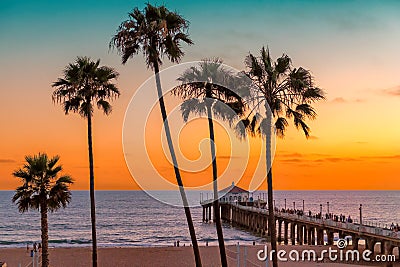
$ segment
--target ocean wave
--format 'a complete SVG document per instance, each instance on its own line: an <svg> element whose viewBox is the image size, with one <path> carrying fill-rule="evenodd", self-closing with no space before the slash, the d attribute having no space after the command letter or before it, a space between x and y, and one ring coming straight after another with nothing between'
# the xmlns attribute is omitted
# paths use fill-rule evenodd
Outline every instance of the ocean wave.
<svg viewBox="0 0 400 267"><path fill-rule="evenodd" d="M71 239L73 240L65 239L55 239L53 240L49 240L49 244L90 244L91 242L91 240L79 239Z"/></svg>

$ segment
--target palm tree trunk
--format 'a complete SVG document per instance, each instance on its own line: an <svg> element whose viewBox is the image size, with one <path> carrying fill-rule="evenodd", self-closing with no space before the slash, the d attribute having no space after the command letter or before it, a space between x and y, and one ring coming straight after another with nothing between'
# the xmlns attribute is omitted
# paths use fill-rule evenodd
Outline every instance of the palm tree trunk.
<svg viewBox="0 0 400 267"><path fill-rule="evenodd" d="M97 249L96 226L96 222L95 205L94 182L94 169L93 158L92 135L92 118L91 114L87 117L88 125L88 142L89 158L90 180L90 201L91 215L92 237L92 265L93 267L97 267Z"/></svg>
<svg viewBox="0 0 400 267"><path fill-rule="evenodd" d="M44 267L48 267L49 265L48 241L48 227L47 208L47 204L46 200L42 200L40 204L41 220L41 232L42 252L42 262L41 266Z"/></svg>
<svg viewBox="0 0 400 267"><path fill-rule="evenodd" d="M270 230L271 240L271 249L275 251L275 253L273 253L272 262L273 260L273 267L277 267L278 266L277 257L277 242L276 229L274 212L273 201L273 197L272 176L272 168L271 168L268 173L267 179L268 189L268 210L269 214L268 221L268 225Z"/></svg>
<svg viewBox="0 0 400 267"><path fill-rule="evenodd" d="M157 91L159 99L159 103L163 121L165 129L165 132L170 153L174 166L174 170L180 193L183 203L190 234L194 253L195 261L197 267L202 267L201 260L199 250L192 218L188 202L184 188L174 149L170 132L164 100L161 85L159 74L159 70L158 61L154 62L154 67L156 82Z"/></svg>
<svg viewBox="0 0 400 267"><path fill-rule="evenodd" d="M217 168L216 156L215 147L214 126L213 124L211 108L209 104L207 104L208 122L209 126L210 144L212 160L213 180L214 201L213 204L214 214L216 226L218 241L220 253L221 267L227 267L227 261L224 241L221 221L220 214L219 199L218 194L217 177L218 179Z"/></svg>
<svg viewBox="0 0 400 267"><path fill-rule="evenodd" d="M266 165L268 173L267 178L267 185L268 193L267 191L268 199L268 226L270 234L271 240L271 248L274 252L272 258L273 263L273 267L278 267L277 254L277 243L276 228L274 212L273 197L272 171L272 135L271 137L272 131L272 114L269 107L266 102L266 115L268 124L266 128Z"/></svg>

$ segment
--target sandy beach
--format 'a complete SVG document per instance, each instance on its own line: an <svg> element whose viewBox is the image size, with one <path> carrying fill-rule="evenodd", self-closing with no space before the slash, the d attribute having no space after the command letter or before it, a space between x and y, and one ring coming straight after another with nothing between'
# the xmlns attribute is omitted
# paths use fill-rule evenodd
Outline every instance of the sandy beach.
<svg viewBox="0 0 400 267"><path fill-rule="evenodd" d="M194 259L191 247L141 247L107 248L99 248L99 266L194 266ZM51 266L57 267L74 266L78 267L90 266L91 260L91 248L50 248L50 260ZM0 260L7 262L7 267L18 267L19 262L24 267L32 261L25 248L4 248L0 250ZM333 266L337 267L344 266L385 266L382 264L361 262L357 264L351 263L334 263L325 258L323 262L280 262L280 266ZM219 266L219 256L218 247L213 246L207 247L200 247L203 266ZM254 246L247 246L247 262L246 266L266 266L265 262L262 262L257 259L257 252L265 246L260 245ZM237 262L233 257L235 257L236 246L227 246L228 262L229 266L236 266ZM317 251L328 248L321 246L279 246L286 251L293 249L301 250L313 248ZM244 247L241 246L241 266L244 266ZM400 266L398 260L393 266Z"/></svg>

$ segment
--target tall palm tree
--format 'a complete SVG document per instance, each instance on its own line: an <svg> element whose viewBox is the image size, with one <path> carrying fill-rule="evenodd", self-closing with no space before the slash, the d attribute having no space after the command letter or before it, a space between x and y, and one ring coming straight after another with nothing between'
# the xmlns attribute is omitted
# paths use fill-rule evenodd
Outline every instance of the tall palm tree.
<svg viewBox="0 0 400 267"><path fill-rule="evenodd" d="M65 208L70 201L71 197L69 187L73 182L71 177L67 175L59 176L62 169L62 165L57 165L59 160L59 156L49 158L45 153L36 155L25 157L26 162L23 167L13 172L13 176L20 178L23 184L16 188L15 194L11 200L17 204L20 212L25 212L29 210L39 210L41 214L41 230L42 252L42 267L49 267L48 236L48 211L54 212L62 207Z"/></svg>
<svg viewBox="0 0 400 267"><path fill-rule="evenodd" d="M163 64L162 59L165 55L171 62L178 63L185 54L181 48L181 43L192 44L192 41L187 33L188 23L184 18L177 13L169 11L165 6L154 6L148 3L142 12L137 7L129 14L129 18L120 25L110 43L110 47L116 47L122 57L122 63L125 64L128 60L142 51L145 60L148 67L155 71L156 87L159 100L159 104L164 126L169 149L174 166L174 170L183 203L194 252L196 266L201 266L201 262L198 245L196 237L190 210L188 203L174 149L168 122L159 73L159 67Z"/></svg>
<svg viewBox="0 0 400 267"><path fill-rule="evenodd" d="M287 119L293 119L295 127L302 130L307 138L309 137L310 129L304 120L316 118L316 110L310 105L316 101L324 99L324 92L319 88L315 86L313 78L309 71L301 67L297 68L293 68L290 58L284 54L274 62L271 57L268 49L262 47L259 58L250 53L245 59L246 73L256 86L251 99L253 103L253 109L251 113L238 124L237 131L241 136L245 136L246 129L253 133L258 133L262 135L266 138L266 162L268 174L267 176L268 198L268 212L269 210L268 224L270 231L272 250L277 251L277 241L273 202L272 167L271 145L272 141L272 131L274 127L278 136L283 138L288 124ZM273 256L273 266L278 267L276 252ZM261 107L263 109L260 114Z"/></svg>
<svg viewBox="0 0 400 267"><path fill-rule="evenodd" d="M204 114L208 117L208 122L210 141L210 150L212 161L212 173L214 197L213 206L220 253L221 266L227 266L227 261L220 215L217 179L218 179L214 128L213 115L229 122L232 123L237 115L242 115L244 108L241 96L233 90L235 78L232 73L225 69L222 64L222 60L217 58L209 60L203 60L198 67L192 67L186 70L178 79L182 84L174 88L172 93L186 100L181 104L181 112L185 123L191 113L200 115Z"/></svg>
<svg viewBox="0 0 400 267"><path fill-rule="evenodd" d="M94 168L93 157L92 134L92 119L95 105L107 115L111 114L112 107L109 101L119 96L120 92L113 82L118 76L118 73L112 68L105 66L100 66L100 60L94 61L87 57L78 57L74 63L70 63L64 70L64 77L59 79L51 85L56 88L52 96L54 102L62 103L65 114L72 112L79 113L83 118L87 119L88 127L88 148L89 158L90 180L90 200L91 214L92 236L92 263L94 267L97 267L97 249L96 226L95 199L94 190Z"/></svg>

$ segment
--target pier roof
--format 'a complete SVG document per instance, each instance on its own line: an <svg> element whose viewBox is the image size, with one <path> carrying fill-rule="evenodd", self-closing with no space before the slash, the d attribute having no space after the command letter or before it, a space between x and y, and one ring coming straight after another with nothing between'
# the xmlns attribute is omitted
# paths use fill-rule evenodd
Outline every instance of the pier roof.
<svg viewBox="0 0 400 267"><path fill-rule="evenodd" d="M220 189L220 193L225 193L223 194L230 193L236 194L241 193L248 193L250 192L246 190L239 187L234 184L234 182L232 182L231 186L228 187L221 190Z"/></svg>

